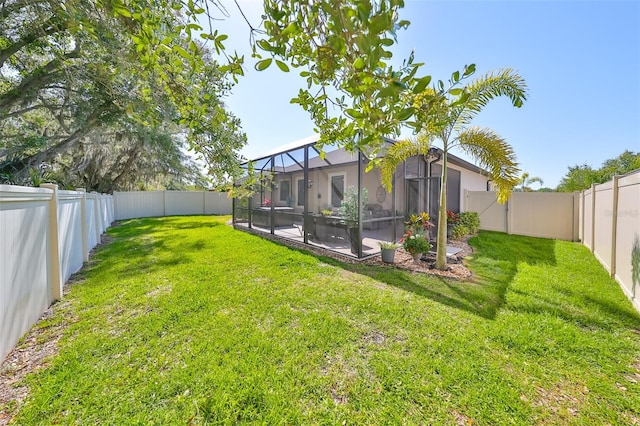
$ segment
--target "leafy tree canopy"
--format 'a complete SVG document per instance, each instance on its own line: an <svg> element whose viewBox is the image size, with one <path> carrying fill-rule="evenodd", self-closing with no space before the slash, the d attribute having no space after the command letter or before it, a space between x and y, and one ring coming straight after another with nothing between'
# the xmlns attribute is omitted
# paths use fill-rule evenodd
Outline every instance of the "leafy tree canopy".
<svg viewBox="0 0 640 426"><path fill-rule="evenodd" d="M622 175L640 169L640 152L635 152L626 150L616 158L606 160L599 169L595 169L587 164L570 166L567 173L561 180L556 191L565 192L581 191L589 188L594 184L604 183L610 180L616 175Z"/></svg>
<svg viewBox="0 0 640 426"><path fill-rule="evenodd" d="M232 86L234 76L241 72L241 58L229 57L222 66L214 60L205 42L212 40L212 49L220 49L223 37L206 34L196 39L195 32L202 28L188 21L197 10L192 3L144 1L123 2L115 1L90 1L8 0L0 4L0 180L7 182L24 184L46 170L50 176L58 176L60 182L73 181L83 166L92 163L91 155L99 151L102 159L108 154L115 165L120 161L141 163L145 156L164 154L163 163L167 165L177 158L183 158L184 171L193 169L182 151L185 141L193 148L205 154L214 178L226 177L236 169L238 160L227 152L239 150L246 142L236 118L227 111L222 100ZM96 182L87 189L105 188L127 180L122 177L113 181ZM172 149L154 150L151 141L171 141ZM112 134L137 135L118 139L116 143L103 143L113 139ZM161 173L173 173L179 169L166 167ZM128 175L142 168L126 167ZM146 141L142 150L139 141Z"/></svg>

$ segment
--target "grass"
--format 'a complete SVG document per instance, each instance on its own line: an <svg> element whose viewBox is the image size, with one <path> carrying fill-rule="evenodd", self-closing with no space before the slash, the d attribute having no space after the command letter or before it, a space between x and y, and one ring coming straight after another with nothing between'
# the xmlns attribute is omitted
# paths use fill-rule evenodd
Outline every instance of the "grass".
<svg viewBox="0 0 640 426"><path fill-rule="evenodd" d="M83 273L85 281L73 287L63 307L40 328L69 321L57 355L45 367L25 379L31 395L17 413L17 424L233 424L238 423L285 424L632 424L640 422L640 317L588 250L579 244L484 232L471 241L476 251L468 263L474 274L473 282L459 282L382 267L348 265L278 245L223 225L226 218L203 217L131 220L108 231L114 241L100 250Z"/></svg>

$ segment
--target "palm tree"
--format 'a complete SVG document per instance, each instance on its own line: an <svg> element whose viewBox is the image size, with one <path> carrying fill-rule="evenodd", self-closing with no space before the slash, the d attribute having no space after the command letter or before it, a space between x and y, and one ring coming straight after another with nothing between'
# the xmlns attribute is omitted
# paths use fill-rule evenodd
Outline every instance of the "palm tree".
<svg viewBox="0 0 640 426"><path fill-rule="evenodd" d="M525 172L524 172L520 178L520 182L519 182L521 186L519 190L521 192L531 192L533 191L530 186L532 184L537 182L541 185L545 184L544 183L543 180L539 177L535 176L531 177L529 173Z"/></svg>
<svg viewBox="0 0 640 426"><path fill-rule="evenodd" d="M438 214L437 249L436 267L442 270L446 269L446 247L447 243L446 226L446 212L447 156L452 148L457 148L474 158L479 164L490 172L492 182L496 189L498 202L503 203L509 198L514 187L520 182L519 173L513 148L502 138L492 130L471 125L471 121L493 98L507 96L515 107L520 107L526 99L527 88L524 79L511 69L507 69L485 75L466 85L460 83L475 71L475 65L465 66L461 77L458 71L453 73L447 90L442 81L438 81L438 89L435 85L416 95L415 103L417 123L421 129L417 138L401 141L391 146L380 162L382 182L390 190L394 171L404 161L413 155L426 155L429 146L437 139L442 143L442 168L439 210Z"/></svg>

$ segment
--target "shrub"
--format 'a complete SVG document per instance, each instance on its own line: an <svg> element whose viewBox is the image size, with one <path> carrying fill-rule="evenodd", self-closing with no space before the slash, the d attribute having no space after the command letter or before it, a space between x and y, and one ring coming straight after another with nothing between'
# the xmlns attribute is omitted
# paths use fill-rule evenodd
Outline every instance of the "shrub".
<svg viewBox="0 0 640 426"><path fill-rule="evenodd" d="M430 221L430 217L425 211L417 215L411 215L408 221L405 222L405 233L400 241L406 251L412 255L419 253L424 253L429 252L431 248L431 244L429 240L429 231L435 225Z"/></svg>
<svg viewBox="0 0 640 426"><path fill-rule="evenodd" d="M452 227L451 232L451 238L454 239L460 239L469 234L470 234L470 232L468 228L464 225L460 224L457 224Z"/></svg>
<svg viewBox="0 0 640 426"><path fill-rule="evenodd" d="M429 231L434 225L430 220L429 213L423 212L415 216L414 214L410 215L409 220L405 222L405 229L412 231L413 233L420 232L424 232L428 233Z"/></svg>
<svg viewBox="0 0 640 426"><path fill-rule="evenodd" d="M344 197L338 210L339 215L352 223L348 224L349 226L353 226L353 222L357 222L359 220L358 211L358 189L352 186L349 186L344 193ZM368 201L368 193L367 188L362 188L360 197L362 208L363 211Z"/></svg>
<svg viewBox="0 0 640 426"><path fill-rule="evenodd" d="M410 230L407 230L403 236L400 241L406 251L412 255L419 253L425 253L429 252L431 248L431 244L426 234L419 232L414 233Z"/></svg>
<svg viewBox="0 0 640 426"><path fill-rule="evenodd" d="M457 224L466 227L467 231L467 234L475 234L479 231L480 223L479 216L477 212L463 212L458 214ZM453 229L452 234L453 236Z"/></svg>

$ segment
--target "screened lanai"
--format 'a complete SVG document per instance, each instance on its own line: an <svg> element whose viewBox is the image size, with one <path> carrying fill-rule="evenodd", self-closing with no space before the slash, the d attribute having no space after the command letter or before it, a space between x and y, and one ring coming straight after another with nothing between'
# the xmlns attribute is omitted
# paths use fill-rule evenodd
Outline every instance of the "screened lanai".
<svg viewBox="0 0 640 426"><path fill-rule="evenodd" d="M233 199L233 222L235 227L240 229L247 228L359 258L363 258L380 253L380 241L398 241L403 234L405 217L412 213L436 211L439 191L439 178L428 178L428 162L423 158L411 159L399 167L395 174L391 191L387 191L381 184L379 171L375 168L365 173L369 160L362 154L350 153L332 146L323 146L323 154L316 146L319 137L313 137L282 147L274 152L252 160L252 168L247 167L256 178L251 196Z"/></svg>

